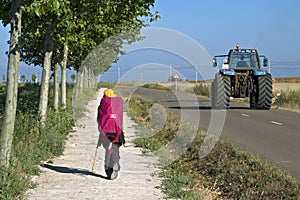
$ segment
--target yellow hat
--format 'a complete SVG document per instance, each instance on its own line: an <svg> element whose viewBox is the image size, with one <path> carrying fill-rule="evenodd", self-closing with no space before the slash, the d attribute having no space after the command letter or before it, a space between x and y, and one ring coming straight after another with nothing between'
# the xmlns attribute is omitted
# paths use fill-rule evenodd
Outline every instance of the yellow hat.
<svg viewBox="0 0 300 200"><path fill-rule="evenodd" d="M114 97L114 91L111 89L107 89L104 91L104 95L107 97Z"/></svg>

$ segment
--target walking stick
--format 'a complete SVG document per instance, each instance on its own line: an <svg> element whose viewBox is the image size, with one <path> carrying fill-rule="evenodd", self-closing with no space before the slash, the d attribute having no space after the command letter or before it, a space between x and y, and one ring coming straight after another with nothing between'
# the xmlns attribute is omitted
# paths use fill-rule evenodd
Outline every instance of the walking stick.
<svg viewBox="0 0 300 200"><path fill-rule="evenodd" d="M96 161L97 156L98 148L101 144L100 141L100 133L99 136L97 144L95 153L92 165L92 173L94 170L94 168Z"/></svg>
<svg viewBox="0 0 300 200"><path fill-rule="evenodd" d="M98 150L98 145L97 145L94 157L92 165L92 172L94 172L94 168L96 161L97 154Z"/></svg>

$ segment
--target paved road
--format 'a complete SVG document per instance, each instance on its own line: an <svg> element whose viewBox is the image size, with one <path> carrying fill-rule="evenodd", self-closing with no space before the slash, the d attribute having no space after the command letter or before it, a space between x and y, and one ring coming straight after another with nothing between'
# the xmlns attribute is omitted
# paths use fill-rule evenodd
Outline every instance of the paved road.
<svg viewBox="0 0 300 200"><path fill-rule="evenodd" d="M251 110L246 106L237 104L233 104L230 109L226 111L226 118L223 129L221 134L221 138L228 140L248 151L253 153L270 162L275 164L300 179L300 114L281 110ZM196 99L186 95L180 99L180 104L177 99L181 95L169 92L139 88L133 92L151 99L155 102L161 104L176 113L181 115L184 120L185 121L197 124L202 128L207 129L211 118L212 111L210 105L210 100L206 98L200 98ZM128 87L122 87L123 90L128 90L133 89ZM199 120L198 115L200 115L200 123Z"/></svg>

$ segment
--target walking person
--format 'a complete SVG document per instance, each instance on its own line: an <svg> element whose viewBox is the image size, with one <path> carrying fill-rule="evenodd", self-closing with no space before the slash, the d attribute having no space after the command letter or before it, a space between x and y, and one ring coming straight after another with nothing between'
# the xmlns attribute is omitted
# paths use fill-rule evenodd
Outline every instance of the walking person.
<svg viewBox="0 0 300 200"><path fill-rule="evenodd" d="M102 144L105 149L105 162L104 166L107 178L112 180L117 178L118 174L118 171L120 171L120 166L119 162L120 158L119 151L120 146L125 144L125 140L123 130L123 107L122 98L118 97L115 97L113 89L106 89L100 103L98 107L98 114L97 118L99 134L98 147Z"/></svg>

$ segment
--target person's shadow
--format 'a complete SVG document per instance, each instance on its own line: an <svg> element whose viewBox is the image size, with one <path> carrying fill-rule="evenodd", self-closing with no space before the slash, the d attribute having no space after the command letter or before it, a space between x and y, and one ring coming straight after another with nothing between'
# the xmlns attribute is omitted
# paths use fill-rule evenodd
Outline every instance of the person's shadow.
<svg viewBox="0 0 300 200"><path fill-rule="evenodd" d="M41 167L45 168L61 173L65 173L69 174L67 173L73 174L86 175L98 177L104 179L108 179L107 177L99 174L97 174L93 172L89 171L85 169L79 169L66 167L58 166L47 164L42 164Z"/></svg>

